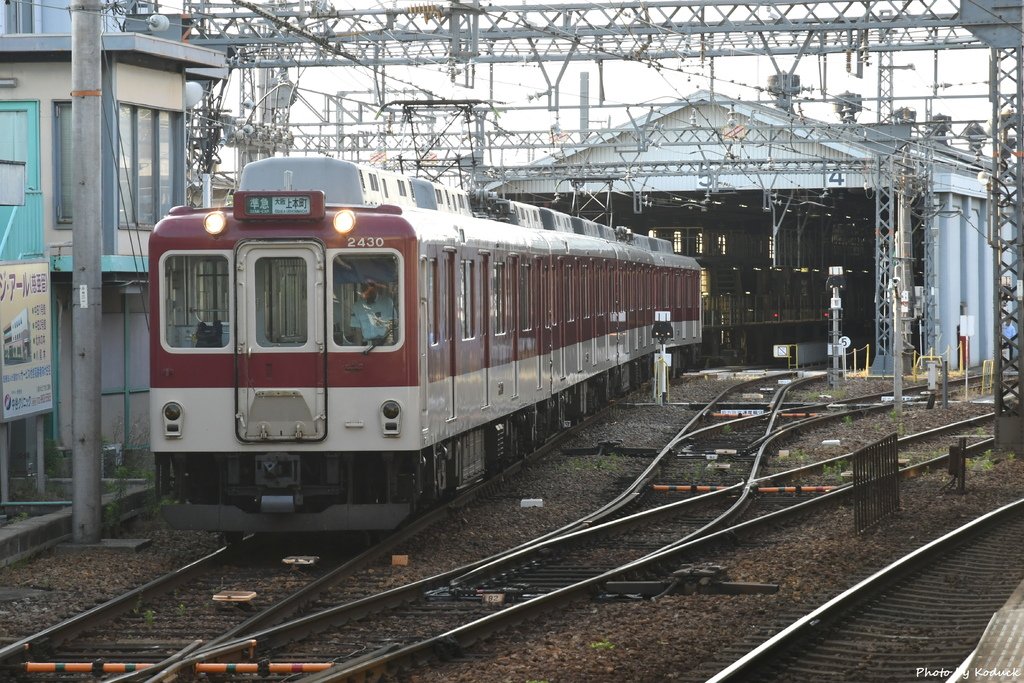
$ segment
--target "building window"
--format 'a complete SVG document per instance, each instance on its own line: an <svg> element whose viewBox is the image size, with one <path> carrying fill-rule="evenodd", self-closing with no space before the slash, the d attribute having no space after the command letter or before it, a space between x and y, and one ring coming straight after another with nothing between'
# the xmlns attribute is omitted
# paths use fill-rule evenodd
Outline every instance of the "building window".
<svg viewBox="0 0 1024 683"><path fill-rule="evenodd" d="M73 180L72 159L72 111L70 102L55 103L55 123L56 179L56 219L58 223L70 223L73 219L75 189Z"/></svg>
<svg viewBox="0 0 1024 683"><path fill-rule="evenodd" d="M119 138L119 200L118 204L119 222L122 227L153 226L174 204L174 184L171 170L179 166L176 162L178 145L174 144L175 121L179 114L130 105L120 105L118 118Z"/></svg>
<svg viewBox="0 0 1024 683"><path fill-rule="evenodd" d="M33 33L34 28L33 15L33 3L29 0L8 0L5 2L6 34Z"/></svg>
<svg viewBox="0 0 1024 683"><path fill-rule="evenodd" d="M23 110L0 111L0 158L7 160L20 161L27 161L28 154L27 149L28 140L27 135L28 128L27 124L28 118L27 112Z"/></svg>

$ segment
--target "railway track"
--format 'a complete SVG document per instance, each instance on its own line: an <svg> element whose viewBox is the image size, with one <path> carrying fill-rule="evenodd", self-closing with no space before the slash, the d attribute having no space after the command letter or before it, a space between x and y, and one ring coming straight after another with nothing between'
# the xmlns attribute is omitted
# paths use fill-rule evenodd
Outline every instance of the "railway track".
<svg viewBox="0 0 1024 683"><path fill-rule="evenodd" d="M389 657L429 642L431 651L441 652L455 641L433 641L433 633L459 630L459 624L469 621L487 621L496 615L497 601L488 602L486 596L502 593L502 605L524 606L527 597L543 594L552 595L620 569L622 565L664 546L665 537L652 538L632 538L626 555L613 562L587 562L587 551L583 551L575 568L572 562L560 569L548 569L535 572L534 583L525 590L507 590L510 586L480 586L452 591L451 586L468 585L464 577L484 563L395 589L375 598L371 597L313 613L274 628L268 625L311 604L318 590L337 581L336 577L311 583L317 590L306 590L303 598L294 600L292 607L278 610L271 616L254 618L245 623L245 628L236 628L208 641L201 654L185 655L192 644L177 643L182 646L178 655L167 657L161 667L166 674L125 674L124 680L164 680L163 676L177 675L200 662L216 667L218 659L250 650L255 642L262 653L277 647L285 661L306 661L323 663L347 652L349 664L378 660L377 655L387 652ZM689 511L716 498L726 501L726 496L715 494L702 501L687 501L663 507L678 518L688 516L695 529L706 528L714 516ZM614 515L622 506L612 504L572 526L592 534L601 519ZM382 609L382 606L400 606L367 630L365 622L343 632L337 631L339 624L352 623ZM330 629L331 635L318 638L316 649L309 645L289 646L304 634ZM632 523L649 527L654 513L642 513ZM433 624L425 632L415 633L408 628L412 622ZM573 528L564 528L547 535L548 539L573 535ZM534 542L532 551L542 555L552 553L540 539L541 548ZM643 491L650 479L652 469L648 468L638 485ZM624 494L624 500L638 497L636 488ZM324 673L325 680L346 680L329 678L333 673ZM690 422L691 426L706 416L701 415ZM679 539L678 528L672 538ZM341 664L331 668L341 671Z"/></svg>
<svg viewBox="0 0 1024 683"><path fill-rule="evenodd" d="M1024 546L1019 542L1024 530L1024 499L992 512L923 547L863 581L791 625L711 679L715 683L727 681L790 681L855 680L859 681L948 680L971 653L990 620L1024 578Z"/></svg>

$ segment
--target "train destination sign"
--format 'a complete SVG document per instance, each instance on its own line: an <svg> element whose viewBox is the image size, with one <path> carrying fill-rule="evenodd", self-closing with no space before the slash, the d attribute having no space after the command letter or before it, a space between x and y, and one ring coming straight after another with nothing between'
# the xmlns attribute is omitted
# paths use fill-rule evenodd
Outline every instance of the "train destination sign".
<svg viewBox="0 0 1024 683"><path fill-rule="evenodd" d="M253 196L249 195L246 199L246 213L253 215L307 215L310 211L310 200L308 195L279 196L275 195L259 195Z"/></svg>
<svg viewBox="0 0 1024 683"><path fill-rule="evenodd" d="M235 193L235 218L242 219L301 218L306 219L318 219L324 217L324 197L322 192L300 192L290 191L260 192L251 191Z"/></svg>

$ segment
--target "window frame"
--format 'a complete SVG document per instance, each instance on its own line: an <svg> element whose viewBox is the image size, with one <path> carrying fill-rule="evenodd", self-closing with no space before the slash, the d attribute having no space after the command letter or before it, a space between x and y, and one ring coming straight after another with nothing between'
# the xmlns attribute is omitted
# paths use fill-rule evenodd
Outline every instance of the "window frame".
<svg viewBox="0 0 1024 683"><path fill-rule="evenodd" d="M230 250L175 250L162 253L159 262L159 275L160 289L165 295L160 297L159 324L160 343L164 351L175 354L202 353L233 353L235 333L234 328L235 321L233 317L235 310L235 288L233 274L234 255ZM223 258L226 266L225 270L227 297L227 319L221 322L228 335L226 343L219 347L175 346L170 344L167 336L168 318L168 307L165 299L166 293L167 263L170 259L177 257L196 257L198 256L218 256Z"/></svg>
<svg viewBox="0 0 1024 683"><path fill-rule="evenodd" d="M181 136L182 112L119 102L117 108L118 147L115 153L115 165L117 184L115 196L117 204L115 212L118 230L151 229L174 206L180 203L184 185L179 172L183 167L183 146ZM143 157L139 141L147 141L145 152L149 161L150 172L148 176L149 198L144 207L140 191L142 187L140 161ZM140 112L146 112L149 118L148 132L140 134ZM166 190L166 198L161 194Z"/></svg>

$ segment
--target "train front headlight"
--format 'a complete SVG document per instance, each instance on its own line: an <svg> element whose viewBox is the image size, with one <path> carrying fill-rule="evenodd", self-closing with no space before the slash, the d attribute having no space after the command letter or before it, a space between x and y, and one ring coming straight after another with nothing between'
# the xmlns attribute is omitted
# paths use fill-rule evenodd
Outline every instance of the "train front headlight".
<svg viewBox="0 0 1024 683"><path fill-rule="evenodd" d="M383 403L380 409L382 433L386 436L396 436L400 434L401 424L401 406L397 401L389 400Z"/></svg>
<svg viewBox="0 0 1024 683"><path fill-rule="evenodd" d="M204 217L203 224L205 230L211 235L216 236L221 234L226 227L227 221L226 214L222 211L212 211Z"/></svg>
<svg viewBox="0 0 1024 683"><path fill-rule="evenodd" d="M165 404L162 411L165 438L179 438L182 436L183 410L181 404L173 401Z"/></svg>
<svg viewBox="0 0 1024 683"><path fill-rule="evenodd" d="M348 209L342 209L333 217L333 226L337 233L344 235L354 230L356 219L356 214L352 211Z"/></svg>

